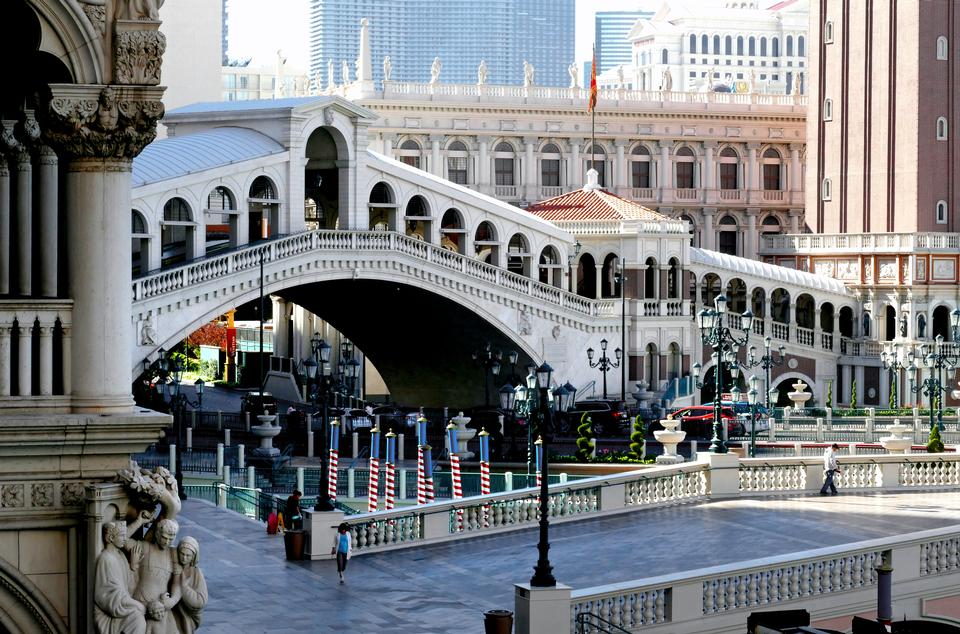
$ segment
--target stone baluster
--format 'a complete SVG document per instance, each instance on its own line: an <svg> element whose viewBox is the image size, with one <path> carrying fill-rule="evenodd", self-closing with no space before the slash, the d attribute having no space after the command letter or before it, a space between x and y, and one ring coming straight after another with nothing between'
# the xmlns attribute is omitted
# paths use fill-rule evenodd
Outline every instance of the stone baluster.
<svg viewBox="0 0 960 634"><path fill-rule="evenodd" d="M25 318L21 315L18 319L18 388L20 397L32 395L32 333L34 324L29 318Z"/></svg>

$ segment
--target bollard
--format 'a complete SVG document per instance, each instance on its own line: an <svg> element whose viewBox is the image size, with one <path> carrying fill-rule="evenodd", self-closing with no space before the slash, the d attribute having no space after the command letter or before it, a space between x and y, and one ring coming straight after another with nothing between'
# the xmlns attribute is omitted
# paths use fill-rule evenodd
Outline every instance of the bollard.
<svg viewBox="0 0 960 634"><path fill-rule="evenodd" d="M226 486L222 483L217 483L217 503L218 507L222 508L226 508L227 504L226 503L227 496L226 495L227 490Z"/></svg>
<svg viewBox="0 0 960 634"><path fill-rule="evenodd" d="M238 469L244 470L245 466L245 444L238 444L237 447L238 465Z"/></svg>
<svg viewBox="0 0 960 634"><path fill-rule="evenodd" d="M218 477L222 477L224 462L224 445L218 442L216 450L216 474Z"/></svg>
<svg viewBox="0 0 960 634"><path fill-rule="evenodd" d="M359 452L359 432L352 432L352 458L357 459Z"/></svg>
<svg viewBox="0 0 960 634"><path fill-rule="evenodd" d="M692 440L690 443L690 450L691 460L695 460L697 456L698 450L698 441Z"/></svg>
<svg viewBox="0 0 960 634"><path fill-rule="evenodd" d="M171 444L169 447L169 469L172 474L176 474L176 456L177 448L176 444Z"/></svg>
<svg viewBox="0 0 960 634"><path fill-rule="evenodd" d="M222 410L218 410L217 413L217 432L222 431L223 427L223 425Z"/></svg>
<svg viewBox="0 0 960 634"><path fill-rule="evenodd" d="M314 458L314 432L309 430L307 432L307 458Z"/></svg>
<svg viewBox="0 0 960 634"><path fill-rule="evenodd" d="M244 414L245 426L245 431L249 433L251 428L250 421L250 412L245 412Z"/></svg>
<svg viewBox="0 0 960 634"><path fill-rule="evenodd" d="M816 442L820 443L824 442L824 423L823 418L816 418Z"/></svg>
<svg viewBox="0 0 960 634"><path fill-rule="evenodd" d="M398 497L402 500L406 499L406 485L407 469L399 469L399 492Z"/></svg>
<svg viewBox="0 0 960 634"><path fill-rule="evenodd" d="M398 463L404 461L404 433L397 434L397 459Z"/></svg>
<svg viewBox="0 0 960 634"><path fill-rule="evenodd" d="M248 488L256 488L256 478L255 467L249 466L247 469L247 482L246 484Z"/></svg>
<svg viewBox="0 0 960 634"><path fill-rule="evenodd" d="M513 491L513 473L508 471L504 473L504 481L505 489L504 487L505 492L509 492Z"/></svg>
<svg viewBox="0 0 960 634"><path fill-rule="evenodd" d="M355 498L355 472L354 468L348 468L347 472L348 480L348 488L347 497L351 499Z"/></svg>
<svg viewBox="0 0 960 634"><path fill-rule="evenodd" d="M568 481L568 474L562 471L559 475L559 483L562 484L566 484Z"/></svg>
<svg viewBox="0 0 960 634"><path fill-rule="evenodd" d="M828 421L831 421L833 417L832 412L832 408L830 407L826 407L828 408L825 408L826 417Z"/></svg>
<svg viewBox="0 0 960 634"><path fill-rule="evenodd" d="M304 491L304 468L299 466L296 470L296 489L302 492Z"/></svg>
<svg viewBox="0 0 960 634"><path fill-rule="evenodd" d="M223 470L223 475L222 479L223 483L229 486L232 486L231 469L230 465L224 465Z"/></svg>
<svg viewBox="0 0 960 634"><path fill-rule="evenodd" d="M190 451L192 449L193 433L193 429L188 427L185 431L186 433L186 450Z"/></svg>
<svg viewBox="0 0 960 634"><path fill-rule="evenodd" d="M225 429L224 432L224 446L227 447L231 446L231 430L229 429Z"/></svg>

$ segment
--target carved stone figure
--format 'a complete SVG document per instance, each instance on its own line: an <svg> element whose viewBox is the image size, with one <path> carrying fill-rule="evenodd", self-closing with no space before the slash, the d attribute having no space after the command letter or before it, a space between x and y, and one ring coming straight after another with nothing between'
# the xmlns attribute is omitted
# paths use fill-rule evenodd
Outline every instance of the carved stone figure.
<svg viewBox="0 0 960 634"><path fill-rule="evenodd" d="M901 315L899 324L900 336L905 338L907 335L907 329L908 321L907 316L905 313Z"/></svg>
<svg viewBox="0 0 960 634"><path fill-rule="evenodd" d="M383 64L383 81L386 82L391 80L392 68L392 63L389 55L384 57Z"/></svg>
<svg viewBox="0 0 960 634"><path fill-rule="evenodd" d="M181 568L176 556L176 551L172 547L179 530L179 524L173 519L161 519L148 533L148 538L152 536L153 540L140 541L134 540L128 546L131 567L137 578L137 585L133 594L134 598L146 606L147 634L177 634L176 625L171 610L181 599Z"/></svg>
<svg viewBox="0 0 960 634"><path fill-rule="evenodd" d="M342 73L342 81L344 86L351 84L350 75L349 63L345 60L343 60L341 69Z"/></svg>
<svg viewBox="0 0 960 634"><path fill-rule="evenodd" d="M124 552L127 538L127 527L125 521L117 521L104 524L104 549L97 558L94 599L94 622L99 634L143 634L146 630L145 605L133 598L132 594L136 581Z"/></svg>
<svg viewBox="0 0 960 634"><path fill-rule="evenodd" d="M314 76L314 81L313 81L315 89L316 94L319 94L322 90L321 74L318 70Z"/></svg>
<svg viewBox="0 0 960 634"><path fill-rule="evenodd" d="M485 85L487 81L488 72L488 68L485 60L481 60L478 69L478 85Z"/></svg>
<svg viewBox="0 0 960 634"><path fill-rule="evenodd" d="M862 319L862 336L866 338L870 336L870 315L868 312L864 312Z"/></svg>
<svg viewBox="0 0 960 634"><path fill-rule="evenodd" d="M752 94L756 92L755 71L751 68L749 72L749 88L748 92Z"/></svg>
<svg viewBox="0 0 960 634"><path fill-rule="evenodd" d="M626 85L625 78L624 67L621 63L617 68L618 88L621 89L625 89Z"/></svg>
<svg viewBox="0 0 960 634"><path fill-rule="evenodd" d="M792 96L800 96L801 94L802 73L796 73L793 80L792 91Z"/></svg>
<svg viewBox="0 0 960 634"><path fill-rule="evenodd" d="M525 309L521 309L519 314L518 333L522 336L527 336L532 334L532 325Z"/></svg>
<svg viewBox="0 0 960 634"><path fill-rule="evenodd" d="M328 81L327 85L328 89L333 89L336 85L334 71L334 63L332 60L328 60L327 67L327 79Z"/></svg>
<svg viewBox="0 0 960 634"><path fill-rule="evenodd" d="M119 0L117 8L117 19L134 21L141 20L159 21L159 9L162 7L164 0Z"/></svg>
<svg viewBox="0 0 960 634"><path fill-rule="evenodd" d="M922 339L925 337L926 319L924 315L920 314L917 319L917 338Z"/></svg>
<svg viewBox="0 0 960 634"><path fill-rule="evenodd" d="M670 69L666 68L663 72L662 79L661 90L665 92L672 92L672 75Z"/></svg>
<svg viewBox="0 0 960 634"><path fill-rule="evenodd" d="M524 74L524 86L529 87L534 85L534 78L535 70L532 64L525 60L523 64Z"/></svg>
<svg viewBox="0 0 960 634"><path fill-rule="evenodd" d="M181 540L177 548L178 561L182 569L181 576L181 599L175 608L174 614L180 634L192 634L201 626L202 612L208 600L208 593L204 575L198 566L199 562L199 544L193 537L186 537Z"/></svg>
<svg viewBox="0 0 960 634"><path fill-rule="evenodd" d="M91 23L97 30L101 34L105 33L106 27L106 0L79 0L81 7Z"/></svg>
<svg viewBox="0 0 960 634"><path fill-rule="evenodd" d="M148 315L141 328L141 337L140 344L150 346L156 345L156 338L157 334L152 321L152 316Z"/></svg>
<svg viewBox="0 0 960 634"><path fill-rule="evenodd" d="M433 84L438 83L442 67L442 64L439 57L435 57L432 63L431 68L431 78L430 83Z"/></svg>
<svg viewBox="0 0 960 634"><path fill-rule="evenodd" d="M570 88L579 88L579 71L576 61L568 67L568 72L571 78Z"/></svg>

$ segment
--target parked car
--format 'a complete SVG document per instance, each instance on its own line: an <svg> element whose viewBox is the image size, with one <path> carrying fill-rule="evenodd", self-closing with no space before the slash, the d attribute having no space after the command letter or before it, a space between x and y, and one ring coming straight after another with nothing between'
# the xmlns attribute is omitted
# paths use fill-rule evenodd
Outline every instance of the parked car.
<svg viewBox="0 0 960 634"><path fill-rule="evenodd" d="M265 408L271 414L277 414L277 402L271 392L263 392L262 405L261 404L261 396L259 391L252 391L245 394L241 400L241 413L251 412L251 416L262 415Z"/></svg>
<svg viewBox="0 0 960 634"><path fill-rule="evenodd" d="M560 419L561 425L558 431L561 435L575 435L583 414L588 413L592 422L595 436L600 437L621 437L629 435L631 423L630 416L624 401L617 399L598 399L592 400L577 401Z"/></svg>
<svg viewBox="0 0 960 634"><path fill-rule="evenodd" d="M710 404L690 406L677 409L670 415L675 419L679 418L681 422L680 429L687 432L687 438L710 438L713 434L714 406ZM726 421L728 436L734 436L743 435L745 427L731 406L721 406L721 418ZM663 428L656 422L651 425L651 431Z"/></svg>

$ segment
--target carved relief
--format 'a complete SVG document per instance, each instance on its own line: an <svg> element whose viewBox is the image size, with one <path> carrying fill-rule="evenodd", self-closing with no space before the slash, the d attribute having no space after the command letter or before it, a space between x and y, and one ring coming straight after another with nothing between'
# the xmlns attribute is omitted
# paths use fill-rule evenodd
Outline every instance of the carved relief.
<svg viewBox="0 0 960 634"><path fill-rule="evenodd" d="M117 7L117 19L131 21L159 21L159 9L162 7L164 0L118 0Z"/></svg>
<svg viewBox="0 0 960 634"><path fill-rule="evenodd" d="M518 333L522 336L528 336L532 334L532 326L526 309L521 309L518 318Z"/></svg>
<svg viewBox="0 0 960 634"><path fill-rule="evenodd" d="M7 508L16 508L23 507L24 503L24 484L10 484L0 486L0 507Z"/></svg>
<svg viewBox="0 0 960 634"><path fill-rule="evenodd" d="M94 27L102 36L106 31L106 0L79 0L81 7L89 20Z"/></svg>
<svg viewBox="0 0 960 634"><path fill-rule="evenodd" d="M932 276L934 280L952 280L955 278L956 268L956 261L952 259L937 258L933 259L932 272Z"/></svg>
<svg viewBox="0 0 960 634"><path fill-rule="evenodd" d="M329 126L333 125L334 119L334 114L333 109L328 107L323 110L323 120L325 125Z"/></svg>
<svg viewBox="0 0 960 634"><path fill-rule="evenodd" d="M897 265L895 260L889 259L891 260L882 260L878 261L879 277L880 281L895 281L897 277Z"/></svg>
<svg viewBox="0 0 960 634"><path fill-rule="evenodd" d="M926 281L926 265L927 263L925 258L917 258L917 275L916 277L917 281Z"/></svg>
<svg viewBox="0 0 960 634"><path fill-rule="evenodd" d="M114 39L114 76L116 83L127 85L156 85L160 84L161 61L166 45L165 36L158 30L118 30Z"/></svg>
<svg viewBox="0 0 960 634"><path fill-rule="evenodd" d="M834 260L818 260L814 262L814 271L816 274L830 277L834 276Z"/></svg>
<svg viewBox="0 0 960 634"><path fill-rule="evenodd" d="M83 504L85 496L85 488L83 482L73 482L71 483L62 483L60 487L60 496L61 504L66 507L78 506Z"/></svg>
<svg viewBox="0 0 960 634"><path fill-rule="evenodd" d="M149 346L156 345L157 332L150 315L148 315L141 327L140 345Z"/></svg>
<svg viewBox="0 0 960 634"><path fill-rule="evenodd" d="M908 284L911 282L910 275L910 264L908 259L905 259L902 263L902 271L903 283Z"/></svg>
<svg viewBox="0 0 960 634"><path fill-rule="evenodd" d="M33 484L31 488L31 500L32 506L39 507L52 507L54 502L53 497L53 483L41 483L39 484Z"/></svg>

